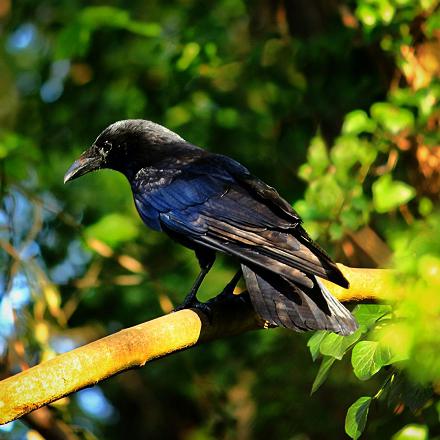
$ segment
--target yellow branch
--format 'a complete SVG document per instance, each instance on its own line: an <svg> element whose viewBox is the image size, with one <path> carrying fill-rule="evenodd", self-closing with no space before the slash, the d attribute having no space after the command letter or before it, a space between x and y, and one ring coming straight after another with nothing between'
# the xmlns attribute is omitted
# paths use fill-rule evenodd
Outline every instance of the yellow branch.
<svg viewBox="0 0 440 440"><path fill-rule="evenodd" d="M263 323L255 315L249 303L237 297L232 307L229 301L214 303L211 322L199 311L191 310L184 310L166 315L121 331L65 353L6 379L0 382L0 425L9 422L67 395L94 384L125 370L143 366L147 362L210 340L227 337L263 327ZM350 282L350 290L341 289L331 283L326 282L332 293L342 301L356 301L368 299L383 299L387 297L388 288L389 270L355 269L340 265L339 267Z"/></svg>
<svg viewBox="0 0 440 440"><path fill-rule="evenodd" d="M335 297L342 302L357 302L369 300L379 300L389 301L396 296L391 290L392 288L391 281L391 275L393 271L390 269L374 269L352 268L338 263L338 267L350 283L350 289L345 289L326 280L321 280Z"/></svg>

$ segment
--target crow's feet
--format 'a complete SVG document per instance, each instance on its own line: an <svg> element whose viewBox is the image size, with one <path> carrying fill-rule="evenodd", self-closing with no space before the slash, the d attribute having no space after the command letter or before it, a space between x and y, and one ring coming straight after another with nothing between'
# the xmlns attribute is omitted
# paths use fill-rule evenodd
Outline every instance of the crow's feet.
<svg viewBox="0 0 440 440"><path fill-rule="evenodd" d="M198 310L207 316L208 319L211 324L212 322L212 310L211 306L207 303L203 303L197 300L198 299L194 299L191 301L185 301L174 309L173 312L175 312L186 309L194 309Z"/></svg>

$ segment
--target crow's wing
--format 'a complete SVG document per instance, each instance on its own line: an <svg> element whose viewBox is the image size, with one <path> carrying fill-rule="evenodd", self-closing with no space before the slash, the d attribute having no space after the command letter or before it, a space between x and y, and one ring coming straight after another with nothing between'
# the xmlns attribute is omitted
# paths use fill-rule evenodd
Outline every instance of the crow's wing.
<svg viewBox="0 0 440 440"><path fill-rule="evenodd" d="M136 205L144 221L156 229L170 231L199 245L237 256L241 260L243 273L254 308L261 317L272 324L299 330L326 329L342 334L351 334L358 326L349 311L333 297L319 282L315 275L326 278L343 286L349 285L339 270L326 254L313 243L301 226L299 217L274 190L242 170L233 161L232 168L212 163L183 168L170 179L163 179L153 184L140 180L133 188Z"/></svg>
<svg viewBox="0 0 440 440"><path fill-rule="evenodd" d="M335 282L343 286L348 286L347 282L331 259L311 241L301 226L299 217L277 193L258 179L252 177L244 167L229 158L215 156L214 161L211 155L211 160L197 163L191 163L161 185L148 185L139 180L133 188L135 201L141 216L149 226L159 230L164 227L193 241L198 244L233 255L250 264L256 265L281 275L306 287L312 288L314 283L308 275L317 275Z"/></svg>

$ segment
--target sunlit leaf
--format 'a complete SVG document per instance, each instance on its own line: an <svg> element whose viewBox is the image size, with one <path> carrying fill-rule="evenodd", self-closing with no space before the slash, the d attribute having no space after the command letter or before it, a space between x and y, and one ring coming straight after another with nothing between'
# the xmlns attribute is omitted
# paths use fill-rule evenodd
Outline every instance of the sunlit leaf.
<svg viewBox="0 0 440 440"><path fill-rule="evenodd" d="M378 20L378 14L374 7L365 3L361 3L356 9L356 15L359 19L367 28L371 28L375 26Z"/></svg>
<svg viewBox="0 0 440 440"><path fill-rule="evenodd" d="M357 440L361 435L365 428L366 423L370 404L371 404L372 398L367 396L363 396L365 397L361 397L354 403L348 409L345 421L345 431L352 439Z"/></svg>
<svg viewBox="0 0 440 440"><path fill-rule="evenodd" d="M440 258L430 254L426 254L421 257L418 262L418 271L421 276L425 280L430 284L440 286Z"/></svg>
<svg viewBox="0 0 440 440"><path fill-rule="evenodd" d="M388 305L364 304L356 306L352 313L355 317L358 324L366 329L370 329L374 323L381 318L387 315L392 311L392 307Z"/></svg>
<svg viewBox="0 0 440 440"><path fill-rule="evenodd" d="M387 24L391 22L394 16L395 12L395 8L389 1L385 0L381 0L378 5L378 12L379 16L383 22Z"/></svg>
<svg viewBox="0 0 440 440"><path fill-rule="evenodd" d="M200 52L200 45L195 42L187 43L183 49L181 57L177 60L176 66L178 70L186 70L196 58Z"/></svg>
<svg viewBox="0 0 440 440"><path fill-rule="evenodd" d="M426 425L414 424L409 424L392 436L392 440L428 440L429 436L428 428Z"/></svg>
<svg viewBox="0 0 440 440"><path fill-rule="evenodd" d="M414 188L404 182L393 180L390 174L385 174L375 181L372 186L374 206L377 212L382 213L388 212L408 202L415 197L416 193Z"/></svg>
<svg viewBox="0 0 440 440"><path fill-rule="evenodd" d="M346 115L343 123L342 132L345 134L352 134L356 135L361 133L366 132L370 133L374 131L376 127L376 122L369 118L366 112L362 110L354 110Z"/></svg>
<svg viewBox="0 0 440 440"><path fill-rule="evenodd" d="M315 361L320 353L319 348L322 341L326 336L328 333L324 331L316 331L310 338L307 343L308 348L309 347L312 357L313 361Z"/></svg>
<svg viewBox="0 0 440 440"><path fill-rule="evenodd" d="M361 341L355 345L352 351L352 364L355 375L361 380L366 380L378 372L382 367L391 363L392 359L392 353L390 349L382 346L379 342L373 341Z"/></svg>
<svg viewBox="0 0 440 440"><path fill-rule="evenodd" d="M312 179L313 175L313 170L311 166L307 163L300 166L298 172L298 176L305 181L308 181Z"/></svg>
<svg viewBox="0 0 440 440"><path fill-rule="evenodd" d="M325 218L333 218L340 209L344 201L344 192L336 180L335 176L331 174L326 174L311 183L306 193L306 202L312 206Z"/></svg>
<svg viewBox="0 0 440 440"><path fill-rule="evenodd" d="M333 357L340 360L349 348L361 337L362 333L360 329L348 336L343 336L333 333L327 333L325 337L321 342L320 347L320 352L324 355Z"/></svg>
<svg viewBox="0 0 440 440"><path fill-rule="evenodd" d="M418 208L419 212L422 216L426 216L430 214L432 212L433 208L434 207L432 202L429 198L425 197L423 197L419 200L419 204Z"/></svg>
<svg viewBox="0 0 440 440"><path fill-rule="evenodd" d="M329 160L326 146L321 136L317 136L312 139L307 155L308 163L311 167L313 171L313 175L320 175L325 169L329 165Z"/></svg>
<svg viewBox="0 0 440 440"><path fill-rule="evenodd" d="M372 144L352 134L345 134L342 136L338 137L330 153L332 161L336 167L336 171L338 178L343 172L345 176L345 180L349 179L351 181L352 177L347 173L352 166L356 164L369 165L374 162L377 155L377 150Z"/></svg>
<svg viewBox="0 0 440 440"><path fill-rule="evenodd" d="M414 337L413 332L404 321L402 322L395 322L391 321L386 324L375 331L375 339L379 342L381 347L388 350L393 354L389 362L394 363L409 360L414 343Z"/></svg>
<svg viewBox="0 0 440 440"><path fill-rule="evenodd" d="M396 134L405 129L411 129L414 125L415 120L413 113L409 110L389 103L381 102L372 105L371 110L371 114L373 118L387 130L394 134Z"/></svg>
<svg viewBox="0 0 440 440"><path fill-rule="evenodd" d="M431 10L438 4L438 0L420 0L420 4L423 10Z"/></svg>
<svg viewBox="0 0 440 440"><path fill-rule="evenodd" d="M138 227L133 218L116 213L113 213L105 216L96 223L86 228L85 233L88 238L94 238L102 241L112 247L116 246L123 242L132 240L138 236Z"/></svg>

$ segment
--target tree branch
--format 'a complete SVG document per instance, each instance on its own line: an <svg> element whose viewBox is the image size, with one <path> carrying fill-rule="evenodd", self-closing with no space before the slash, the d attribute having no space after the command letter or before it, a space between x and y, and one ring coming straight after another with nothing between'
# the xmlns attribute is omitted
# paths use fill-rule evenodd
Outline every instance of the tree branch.
<svg viewBox="0 0 440 440"><path fill-rule="evenodd" d="M255 315L245 293L231 300L213 303L211 320L197 310L188 309L166 315L121 331L65 353L6 379L0 382L0 424L10 422L34 410L81 389L95 384L122 371L143 366L150 361L210 340L231 336L264 327L264 323ZM336 297L343 302L387 299L388 291L389 270L377 269L356 269L338 265L350 283L350 290L342 289L329 282L325 282L327 286Z"/></svg>

